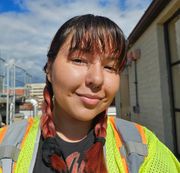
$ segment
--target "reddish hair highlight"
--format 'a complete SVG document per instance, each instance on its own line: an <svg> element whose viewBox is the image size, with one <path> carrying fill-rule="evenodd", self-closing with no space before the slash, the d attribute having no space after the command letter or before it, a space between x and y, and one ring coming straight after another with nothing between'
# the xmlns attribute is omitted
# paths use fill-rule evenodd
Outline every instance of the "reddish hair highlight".
<svg viewBox="0 0 180 173"><path fill-rule="evenodd" d="M41 118L41 124L42 134L45 139L49 137L54 137L56 133L55 127L53 121L53 116L52 112L53 106L52 97L53 97L51 93L48 89L48 88L47 84L44 89L44 93L43 91L44 97L44 101L42 111L43 109L43 116Z"/></svg>
<svg viewBox="0 0 180 173"><path fill-rule="evenodd" d="M65 163L58 155L54 154L55 155L52 155L50 159L52 164L51 164L54 169L59 172L64 171L66 171L67 167Z"/></svg>
<svg viewBox="0 0 180 173"><path fill-rule="evenodd" d="M41 118L41 126L42 134L44 138L45 139L49 137L54 137L56 134L55 126L53 120L53 112L52 114L53 108L53 100L52 102L53 92L52 87L50 82L46 79L47 80L46 85L43 92L44 96L44 103L42 108L43 114ZM53 154L50 158L51 165L53 169L59 172L64 171L67 169L66 165L64 161L59 155L55 154Z"/></svg>
<svg viewBox="0 0 180 173"><path fill-rule="evenodd" d="M85 172L88 173L107 173L107 170L104 158L103 147L103 143L98 141L86 152L85 156L85 160L86 164L85 167ZM104 138L106 137L107 119L107 115L103 112L95 118L95 124L96 122L94 129L95 130L95 134L96 138L100 137ZM98 159L98 163L97 161ZM94 159L95 158L97 159Z"/></svg>

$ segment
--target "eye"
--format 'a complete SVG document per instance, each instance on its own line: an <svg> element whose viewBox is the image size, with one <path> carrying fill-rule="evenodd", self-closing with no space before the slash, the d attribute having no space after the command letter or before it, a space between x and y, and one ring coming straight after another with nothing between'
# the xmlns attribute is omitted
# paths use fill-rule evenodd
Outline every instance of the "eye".
<svg viewBox="0 0 180 173"><path fill-rule="evenodd" d="M84 58L75 57L70 60L75 64L81 65L89 63L86 61L88 60L82 59Z"/></svg>
<svg viewBox="0 0 180 173"><path fill-rule="evenodd" d="M115 66L114 66L106 65L108 66L104 66L104 67L108 72L115 73L117 72L117 68L116 70Z"/></svg>

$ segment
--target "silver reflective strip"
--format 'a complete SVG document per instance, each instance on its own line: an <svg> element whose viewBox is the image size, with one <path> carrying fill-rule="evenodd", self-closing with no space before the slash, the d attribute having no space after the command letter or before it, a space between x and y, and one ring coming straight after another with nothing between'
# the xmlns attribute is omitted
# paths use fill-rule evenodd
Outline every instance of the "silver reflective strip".
<svg viewBox="0 0 180 173"><path fill-rule="evenodd" d="M5 149L6 150L2 153L1 154L1 161L2 165L3 173L11 173L12 169L13 162L12 159L17 161L19 153L18 148L21 143L26 131L28 121L27 120L23 120L15 123L14 123L8 127L7 131L3 140L1 144L0 143L0 147L2 147L6 146ZM7 157L5 156L9 156L9 160Z"/></svg>
<svg viewBox="0 0 180 173"><path fill-rule="evenodd" d="M10 126L9 127L7 130L6 134L1 144L2 145L12 145L16 146L21 143L21 142L26 131L28 121L27 123L27 120L24 120L14 123Z"/></svg>
<svg viewBox="0 0 180 173"><path fill-rule="evenodd" d="M120 149L120 152L123 157L127 158L127 156L126 151L124 146L123 145Z"/></svg>
<svg viewBox="0 0 180 173"><path fill-rule="evenodd" d="M0 159L12 159L13 161L17 161L20 150L19 148L18 150L18 148L14 146L7 145L5 146L0 146Z"/></svg>
<svg viewBox="0 0 180 173"><path fill-rule="evenodd" d="M121 149L120 150L121 153L125 158L127 162L129 170L129 173L138 173L140 167L144 160L144 157L147 156L148 152L147 145L143 144L142 141L141 136L139 133L139 132L135 126L134 123L124 120L116 118L115 121L116 127L122 139L123 145Z"/></svg>
<svg viewBox="0 0 180 173"><path fill-rule="evenodd" d="M12 169L12 163L13 165L12 159L3 159L2 161L1 159L2 165L2 169L3 173L11 173Z"/></svg>
<svg viewBox="0 0 180 173"><path fill-rule="evenodd" d="M134 124L135 123L129 122L127 121L122 119L116 118L115 121L116 126L121 135L123 139L123 141L129 141L142 142L141 136L140 135L137 129Z"/></svg>
<svg viewBox="0 0 180 173"><path fill-rule="evenodd" d="M41 135L41 131L39 126L36 138L36 142L35 142L33 154L32 159L30 164L29 173L32 173L33 171L36 159L38 150L40 137Z"/></svg>
<svg viewBox="0 0 180 173"><path fill-rule="evenodd" d="M127 141L126 144L127 149L128 153L128 155L132 153L136 153L142 156L147 156L148 152L147 154L147 145L141 143L129 141Z"/></svg>
<svg viewBox="0 0 180 173"><path fill-rule="evenodd" d="M141 156L135 153L133 153L128 156L129 169L129 173L138 173L139 171L140 166L142 163L144 159L144 156Z"/></svg>

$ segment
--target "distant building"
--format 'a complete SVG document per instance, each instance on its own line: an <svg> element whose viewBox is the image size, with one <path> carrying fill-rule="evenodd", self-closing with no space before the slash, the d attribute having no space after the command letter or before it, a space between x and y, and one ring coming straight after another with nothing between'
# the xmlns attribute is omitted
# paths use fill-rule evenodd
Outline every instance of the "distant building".
<svg viewBox="0 0 180 173"><path fill-rule="evenodd" d="M45 83L29 83L31 84L27 84L26 86L28 94L29 97L32 98L36 99L38 102L38 106L40 110L43 102L43 92L45 85Z"/></svg>
<svg viewBox="0 0 180 173"><path fill-rule="evenodd" d="M23 87L16 87L15 92L16 96L25 96L26 92L25 93L25 88Z"/></svg>
<svg viewBox="0 0 180 173"><path fill-rule="evenodd" d="M33 110L32 105L31 103L26 103L25 100L27 99L26 94L27 92L26 87L16 87L15 94L16 92L16 98L21 97L19 98L24 98L22 102L21 103L20 105L19 103L18 110L19 111L23 111L21 110L25 111L24 110L28 111L32 111ZM30 112L29 114L31 115Z"/></svg>
<svg viewBox="0 0 180 173"><path fill-rule="evenodd" d="M180 157L180 84L180 0L154 0L144 14L128 38L129 40L128 65L128 78L124 79L127 83L126 91L129 101L129 110L131 113L130 120L134 121L146 126L154 132L176 155ZM122 79L120 83L124 83Z"/></svg>

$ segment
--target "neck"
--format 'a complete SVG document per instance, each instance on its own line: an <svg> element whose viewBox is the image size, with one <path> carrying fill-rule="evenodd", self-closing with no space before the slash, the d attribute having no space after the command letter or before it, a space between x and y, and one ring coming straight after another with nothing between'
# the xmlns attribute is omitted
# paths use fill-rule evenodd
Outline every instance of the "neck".
<svg viewBox="0 0 180 173"><path fill-rule="evenodd" d="M59 137L65 141L70 142L78 142L85 138L86 137L88 133L91 128L92 121L84 122L85 121L80 121L76 119L75 119L69 115L63 116L64 115L63 113L56 110L54 112L54 123L56 128L56 132Z"/></svg>

